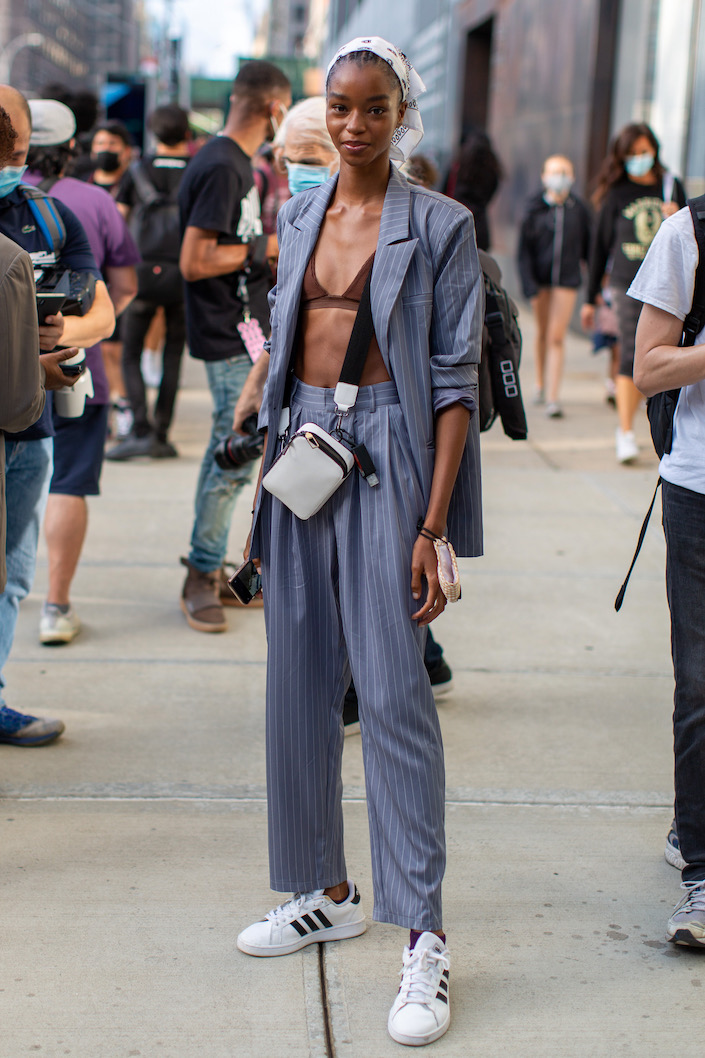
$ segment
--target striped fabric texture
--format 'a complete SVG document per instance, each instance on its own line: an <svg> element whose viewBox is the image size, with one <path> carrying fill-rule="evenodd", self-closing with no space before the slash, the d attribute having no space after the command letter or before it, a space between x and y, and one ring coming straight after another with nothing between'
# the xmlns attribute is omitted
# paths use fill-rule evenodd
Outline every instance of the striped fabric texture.
<svg viewBox="0 0 705 1058"><path fill-rule="evenodd" d="M411 595L411 556L418 517L424 513L424 498L394 382L362 388L348 427L367 447L378 470L380 485L373 488L354 472L317 515L303 522L269 494L264 498L262 567L268 642L267 695L267 775L269 814L270 885L277 891L307 891L337 884L347 877L343 840L341 761L343 744L342 704L351 672L358 693L371 842L375 918L412 929L441 929L441 884L445 866L443 750L437 712L423 658L426 631L410 620L419 605ZM292 403L292 430L311 420L331 432L337 420L331 392L296 383Z"/></svg>
<svg viewBox="0 0 705 1058"><path fill-rule="evenodd" d="M484 303L484 287L476 249L472 216L465 207L432 191L411 185L392 165L380 226L380 233L371 282L371 300L375 334L388 371L396 386L414 460L425 498L429 497L434 463L434 412L456 401L475 407L477 403L477 366L480 360ZM323 185L296 195L283 206L278 216L279 256L277 287L269 294L272 308L271 361L259 426L277 428L284 398L286 378L297 327L303 276L337 183L336 176ZM447 533L459 557L482 554L482 525L479 427L477 417L472 415L462 462L450 507ZM252 545L259 548L258 506L256 507ZM274 458L274 445L267 445L265 473Z"/></svg>

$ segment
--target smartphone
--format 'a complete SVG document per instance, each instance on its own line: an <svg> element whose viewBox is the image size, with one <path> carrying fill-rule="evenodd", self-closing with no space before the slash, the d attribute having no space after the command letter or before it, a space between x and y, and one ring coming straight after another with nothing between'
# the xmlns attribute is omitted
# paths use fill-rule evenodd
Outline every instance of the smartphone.
<svg viewBox="0 0 705 1058"><path fill-rule="evenodd" d="M48 316L53 316L60 312L67 298L66 294L60 293L38 293L36 297L38 315L40 324L43 324Z"/></svg>
<svg viewBox="0 0 705 1058"><path fill-rule="evenodd" d="M228 585L235 596L245 605L249 604L261 590L262 583L261 576L252 560L248 560L239 567L228 581Z"/></svg>

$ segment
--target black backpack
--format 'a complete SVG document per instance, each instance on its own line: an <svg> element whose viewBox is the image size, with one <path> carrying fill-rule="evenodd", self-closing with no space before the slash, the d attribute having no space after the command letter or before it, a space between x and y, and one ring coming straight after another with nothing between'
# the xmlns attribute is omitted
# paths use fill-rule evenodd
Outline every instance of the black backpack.
<svg viewBox="0 0 705 1058"><path fill-rule="evenodd" d="M683 324L680 348L693 346L698 335L705 327L705 195L687 201L692 217L694 232L698 248L698 262L695 275L693 300L690 311ZM675 411L681 391L680 388L661 392L647 399L647 411L653 444L659 458L671 452ZM615 600L615 611L621 610L629 580L643 544L651 515L662 480L659 476L652 499L641 528L635 552L625 579Z"/></svg>
<svg viewBox="0 0 705 1058"><path fill-rule="evenodd" d="M502 275L498 264L490 254L478 250L485 288L485 311L481 360L479 372L479 425L482 432L489 430L499 415L505 433L514 440L526 440L528 432L526 418L520 389L519 370L521 356L522 338L518 322L518 309L501 283Z"/></svg>
<svg viewBox="0 0 705 1058"><path fill-rule="evenodd" d="M181 242L178 200L178 186L169 193L160 192L149 179L141 162L136 162L129 169L138 198L131 212L129 226L143 260L137 267L138 285L138 297L164 304L179 301L183 298L182 281L178 266Z"/></svg>

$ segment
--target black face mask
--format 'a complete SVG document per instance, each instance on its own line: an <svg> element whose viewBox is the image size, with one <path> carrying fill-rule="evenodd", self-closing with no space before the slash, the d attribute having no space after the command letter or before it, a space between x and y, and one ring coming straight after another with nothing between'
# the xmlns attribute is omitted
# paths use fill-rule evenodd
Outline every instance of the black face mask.
<svg viewBox="0 0 705 1058"><path fill-rule="evenodd" d="M115 172L120 168L120 158L116 151L101 151L94 156L94 162L97 169L110 173Z"/></svg>

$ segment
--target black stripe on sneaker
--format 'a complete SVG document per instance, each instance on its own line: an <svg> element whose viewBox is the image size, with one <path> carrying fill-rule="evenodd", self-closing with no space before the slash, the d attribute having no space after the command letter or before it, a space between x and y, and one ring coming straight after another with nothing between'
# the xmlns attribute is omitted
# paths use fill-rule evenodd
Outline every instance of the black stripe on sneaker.
<svg viewBox="0 0 705 1058"><path fill-rule="evenodd" d="M332 923L322 911L316 908L313 913L318 919L324 928L332 928Z"/></svg>
<svg viewBox="0 0 705 1058"><path fill-rule="evenodd" d="M449 971L448 969L444 969L442 972L442 976L446 978L447 980L449 977Z"/></svg>
<svg viewBox="0 0 705 1058"><path fill-rule="evenodd" d="M355 905L359 904L361 899L360 894L356 885L354 895L352 898L351 903Z"/></svg>
<svg viewBox="0 0 705 1058"><path fill-rule="evenodd" d="M299 934L302 938L303 937L307 936L309 931L305 927L301 922L297 920L293 920L290 924Z"/></svg>
<svg viewBox="0 0 705 1058"><path fill-rule="evenodd" d="M302 916L303 923L304 922L308 925L311 932L318 931L320 927L307 913Z"/></svg>
<svg viewBox="0 0 705 1058"><path fill-rule="evenodd" d="M436 996L436 999L438 999L447 1004L448 1004L448 997L443 993L439 991Z"/></svg>
<svg viewBox="0 0 705 1058"><path fill-rule="evenodd" d="M448 987L448 982L442 978L439 983L439 988L443 988L447 995Z"/></svg>

